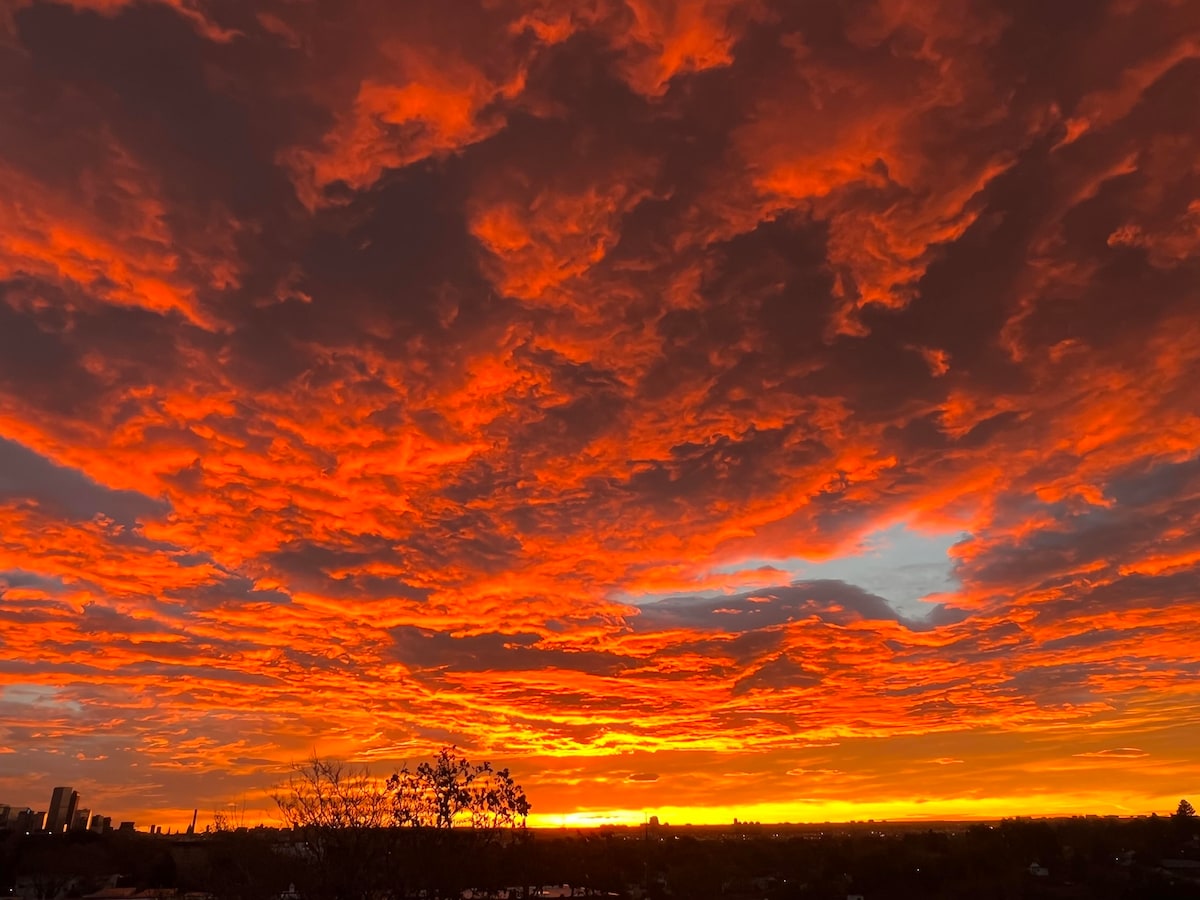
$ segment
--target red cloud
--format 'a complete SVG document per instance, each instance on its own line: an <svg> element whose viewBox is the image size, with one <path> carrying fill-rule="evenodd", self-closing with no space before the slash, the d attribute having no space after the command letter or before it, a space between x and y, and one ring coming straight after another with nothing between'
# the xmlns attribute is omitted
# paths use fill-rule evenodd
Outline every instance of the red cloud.
<svg viewBox="0 0 1200 900"><path fill-rule="evenodd" d="M400 168L429 157L458 151L497 132L504 124L503 115L488 109L521 93L524 77L519 68L499 83L461 59L426 58L420 51L400 45L390 55L400 78L396 83L363 79L349 111L338 115L338 124L325 136L319 149L297 148L286 153L285 161L295 171L300 198L311 208L319 203L321 192L336 182L355 190L371 186L386 169Z"/></svg>
<svg viewBox="0 0 1200 900"><path fill-rule="evenodd" d="M142 78L146 37L174 19L115 4L85 19L59 4L24 5L11 19L24 56L3 106L19 137L0 149L7 192L0 201L0 613L5 744L23 753L50 746L116 787L131 761L156 769L172 798L265 789L279 765L312 750L388 765L450 740L526 772L545 811L642 809L652 772L679 786L681 806L753 805L782 797L769 815L851 816L854 797L880 796L881 816L928 807L959 814L981 794L996 814L1146 806L1174 793L1195 714L1200 332L1195 318L1197 135L1177 111L1194 107L1195 11L1185 4L1093 10L1079 27L974 3L490 3L453 22L437 4L399 7L362 0L328 21L291 2L228 15L229 40L174 24L170 59ZM934 579L942 607L906 605L845 581L794 581L807 562L856 556L867 536L903 522L912 535L962 535ZM1117 796L1099 766L1066 759L1141 759ZM905 597L921 595L928 574L915 564L894 572ZM66 777L49 757L33 758L38 777ZM1056 786L1029 794L1031 776L1054 771Z"/></svg>

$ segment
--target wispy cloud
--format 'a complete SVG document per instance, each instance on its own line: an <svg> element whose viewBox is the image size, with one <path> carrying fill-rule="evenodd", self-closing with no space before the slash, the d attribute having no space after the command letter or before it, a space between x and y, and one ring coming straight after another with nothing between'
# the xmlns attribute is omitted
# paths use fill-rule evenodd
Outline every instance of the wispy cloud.
<svg viewBox="0 0 1200 900"><path fill-rule="evenodd" d="M1075 757L1086 758L1113 759L1141 759L1151 755L1145 751L1135 748L1123 747L1125 748L1117 748L1085 752L1074 754Z"/></svg>

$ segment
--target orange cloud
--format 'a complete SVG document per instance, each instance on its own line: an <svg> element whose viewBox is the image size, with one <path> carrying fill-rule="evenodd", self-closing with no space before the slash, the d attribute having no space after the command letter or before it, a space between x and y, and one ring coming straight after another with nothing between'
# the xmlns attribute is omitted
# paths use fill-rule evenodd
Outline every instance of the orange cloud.
<svg viewBox="0 0 1200 900"><path fill-rule="evenodd" d="M233 11L208 35L203 5L179 5L196 28L125 5L23 5L10 28L23 53L2 109L19 134L0 154L0 542L2 744L26 757L34 787L77 781L102 802L140 814L129 767L153 772L165 805L265 795L290 760L318 750L387 768L451 741L512 766L544 815L608 821L674 799L673 818L852 816L865 795L877 816L1144 810L1178 794L1197 722L1195 619L1200 503L1195 133L1177 114L1194 99L1191 8L1134 4L1050 23L981 3L495 2L454 20L435 3L398 6L359 0L329 20L294 2ZM149 35L168 42L170 63L140 68Z"/></svg>
<svg viewBox="0 0 1200 900"><path fill-rule="evenodd" d="M199 300L198 291L204 287L223 288L236 282L237 274L229 265L213 259L209 285L195 283L187 275L166 221L166 209L156 197L145 195L136 167L124 158L117 169L86 173L72 193L49 189L8 168L4 176L9 189L0 211L7 223L0 244L0 277L11 280L30 275L83 289L82 297L119 306L137 307L161 314L177 313L196 326L212 328L214 324ZM116 183L103 180L117 176Z"/></svg>
<svg viewBox="0 0 1200 900"><path fill-rule="evenodd" d="M724 0L683 0L679 2L662 2L658 0L625 0L631 20L621 42L626 55L624 64L627 78L634 89L649 96L661 96L674 76L726 66L733 62L733 48L738 36L732 18L756 15L755 5Z"/></svg>
<svg viewBox="0 0 1200 900"><path fill-rule="evenodd" d="M519 70L499 84L461 59L428 59L410 48L399 46L388 54L403 80L389 83L366 79L360 84L350 112L339 115L338 125L325 136L319 149L294 149L285 158L295 173L301 198L310 208L320 202L321 191L338 182L354 190L371 186L386 169L401 168L429 157L454 152L488 137L504 126L503 115L488 110L520 93L524 76Z"/></svg>

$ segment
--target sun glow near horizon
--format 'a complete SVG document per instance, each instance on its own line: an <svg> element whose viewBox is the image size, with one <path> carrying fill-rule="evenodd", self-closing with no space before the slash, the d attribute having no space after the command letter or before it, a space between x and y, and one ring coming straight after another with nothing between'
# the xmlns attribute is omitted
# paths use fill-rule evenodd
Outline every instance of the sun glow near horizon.
<svg viewBox="0 0 1200 900"><path fill-rule="evenodd" d="M1178 802L1178 797L1147 798L1146 804L1130 807L1124 794L1093 794L1064 797L1058 794L991 798L915 798L878 803L831 802L765 803L724 807L679 807L667 805L639 810L617 809L591 809L561 814L530 814L529 827L546 829L614 826L633 827L645 825L651 815L657 817L661 826L731 826L735 823L746 826L846 824L853 823L895 823L996 821L1007 817L1050 818L1093 815L1126 817L1170 814Z"/></svg>

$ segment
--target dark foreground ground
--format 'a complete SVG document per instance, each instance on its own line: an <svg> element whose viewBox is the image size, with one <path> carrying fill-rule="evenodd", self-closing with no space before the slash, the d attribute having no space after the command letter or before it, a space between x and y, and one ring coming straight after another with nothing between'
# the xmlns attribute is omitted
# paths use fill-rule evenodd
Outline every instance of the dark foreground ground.
<svg viewBox="0 0 1200 900"><path fill-rule="evenodd" d="M816 826L740 826L728 828L645 828L484 833L378 829L297 832L263 829L176 836L138 833L8 834L0 842L0 895L23 900L398 900L406 898L611 896L633 900L800 900L918 898L1200 898L1200 822L1157 818L1122 820L1091 817L1053 820L1008 820L992 823L859 824Z"/></svg>

